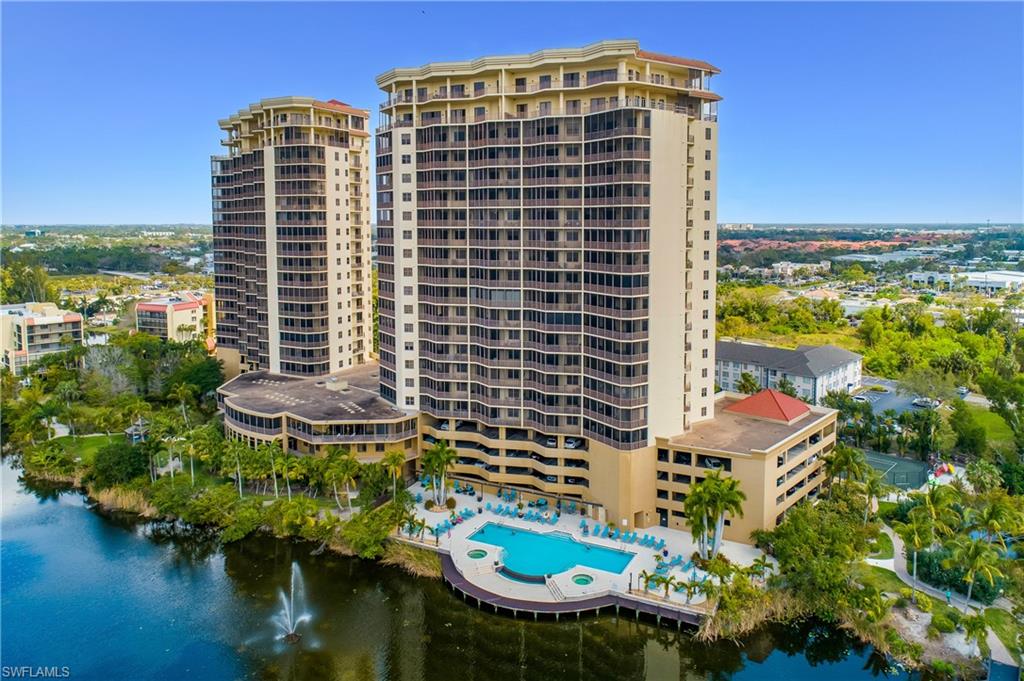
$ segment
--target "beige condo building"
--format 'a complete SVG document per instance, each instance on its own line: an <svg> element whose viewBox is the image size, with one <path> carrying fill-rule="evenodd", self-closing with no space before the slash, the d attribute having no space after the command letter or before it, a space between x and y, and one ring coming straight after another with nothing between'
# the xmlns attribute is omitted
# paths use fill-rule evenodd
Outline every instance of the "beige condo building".
<svg viewBox="0 0 1024 681"><path fill-rule="evenodd" d="M292 451L315 455L331 444L347 444L367 461L392 447L406 451L410 473L420 455L442 439L457 451L452 475L486 488L515 488L526 494L583 501L591 516L629 527L686 526L683 503L690 486L714 469L737 477L748 496L743 519L729 521L726 538L748 542L751 529L773 527L790 506L817 493L823 483L820 456L834 445L835 411L793 403L773 392L748 398L714 391L717 102L710 83L719 70L705 62L645 51L634 41L606 41L579 48L394 69L376 78L385 95L376 141L380 364L329 371L329 377L279 377L274 369L243 375L218 390L229 434L254 442L285 436Z"/></svg>
<svg viewBox="0 0 1024 681"><path fill-rule="evenodd" d="M372 349L372 317L369 200L369 145L368 112L335 100L321 101L304 97L285 97L263 100L219 122L227 153L212 158L215 289L217 304L217 351L229 375L258 369L291 376L321 376L366 362Z"/></svg>
<svg viewBox="0 0 1024 681"><path fill-rule="evenodd" d="M67 350L70 343L80 345L84 342L84 329L82 314L61 309L53 303L31 303L0 305L0 350L4 367L13 373L20 374L30 365L46 355Z"/></svg>

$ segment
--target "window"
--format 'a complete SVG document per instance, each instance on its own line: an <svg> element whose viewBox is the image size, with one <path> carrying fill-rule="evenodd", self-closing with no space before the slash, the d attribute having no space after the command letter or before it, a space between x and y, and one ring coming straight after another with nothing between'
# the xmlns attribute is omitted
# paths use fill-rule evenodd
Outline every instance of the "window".
<svg viewBox="0 0 1024 681"><path fill-rule="evenodd" d="M402 195L402 200L405 201L411 201L412 197L411 192L403 192Z"/></svg>
<svg viewBox="0 0 1024 681"><path fill-rule="evenodd" d="M412 220L412 215L411 211L403 211L402 215L402 219L405 220Z"/></svg>
<svg viewBox="0 0 1024 681"><path fill-rule="evenodd" d="M709 201L711 200L711 192L707 190L704 193L704 200Z"/></svg>
<svg viewBox="0 0 1024 681"><path fill-rule="evenodd" d="M411 134L409 133L403 133L401 136L401 144L410 144L411 142Z"/></svg>
<svg viewBox="0 0 1024 681"><path fill-rule="evenodd" d="M712 132L710 128L710 127L706 128L705 129L705 139L707 140L711 140L712 138Z"/></svg>
<svg viewBox="0 0 1024 681"><path fill-rule="evenodd" d="M415 384L414 379L410 378L406 378L408 379L405 379L405 386L408 387L414 387Z"/></svg>
<svg viewBox="0 0 1024 681"><path fill-rule="evenodd" d="M706 367L701 369L701 377L703 378L707 378L708 376L708 370Z"/></svg>
<svg viewBox="0 0 1024 681"><path fill-rule="evenodd" d="M705 250L704 252L703 250L703 258L706 262L710 260L710 252L709 250Z"/></svg>
<svg viewBox="0 0 1024 681"><path fill-rule="evenodd" d="M403 173L401 177L402 177L402 182L405 183L410 183L411 181L411 174L407 173Z"/></svg>
<svg viewBox="0 0 1024 681"><path fill-rule="evenodd" d="M707 407L701 407L701 416L706 416L707 414Z"/></svg>
<svg viewBox="0 0 1024 681"><path fill-rule="evenodd" d="M709 292L708 290L704 290L703 292L702 290L702 299L705 300L709 300Z"/></svg>
<svg viewBox="0 0 1024 681"><path fill-rule="evenodd" d="M412 237L412 231L410 230L403 230L403 238L406 239L411 239Z"/></svg>
<svg viewBox="0 0 1024 681"><path fill-rule="evenodd" d="M401 163L406 164L410 163L411 161L411 155L407 154L403 154L401 157Z"/></svg>
<svg viewBox="0 0 1024 681"><path fill-rule="evenodd" d="M710 150L706 150L705 153L705 159L706 161L710 161L711 159L711 152Z"/></svg>
<svg viewBox="0 0 1024 681"><path fill-rule="evenodd" d="M701 397L707 397L707 388L705 387L703 388L701 388Z"/></svg>
<svg viewBox="0 0 1024 681"><path fill-rule="evenodd" d="M704 348L706 349L702 349L702 358L706 359L710 355L707 353L709 353L708 349Z"/></svg>
<svg viewBox="0 0 1024 681"><path fill-rule="evenodd" d="M659 447L658 452L658 461L663 462L669 462L669 455L668 450Z"/></svg>
<svg viewBox="0 0 1024 681"><path fill-rule="evenodd" d="M711 171L709 170L705 170L704 173L704 178L707 182L711 180Z"/></svg>
<svg viewBox="0 0 1024 681"><path fill-rule="evenodd" d="M703 238L706 240L709 240L710 238L710 230L704 230L703 234L704 234Z"/></svg>
<svg viewBox="0 0 1024 681"><path fill-rule="evenodd" d="M414 398L412 397L406 397L405 400L405 404L408 406L413 406L414 404Z"/></svg>
<svg viewBox="0 0 1024 681"><path fill-rule="evenodd" d="M704 212L704 220L710 220L711 218L711 216L710 211L706 210Z"/></svg>
<svg viewBox="0 0 1024 681"><path fill-rule="evenodd" d="M669 494L667 490L662 489L658 489L657 492L657 498L662 499L666 499L666 501L669 497Z"/></svg>
<svg viewBox="0 0 1024 681"><path fill-rule="evenodd" d="M709 311L707 310L703 310L702 313L702 319L706 320L709 319Z"/></svg>

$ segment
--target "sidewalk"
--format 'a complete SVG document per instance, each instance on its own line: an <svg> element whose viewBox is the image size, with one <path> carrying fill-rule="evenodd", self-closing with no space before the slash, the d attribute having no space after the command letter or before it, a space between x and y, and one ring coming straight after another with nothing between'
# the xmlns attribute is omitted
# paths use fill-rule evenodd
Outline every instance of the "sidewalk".
<svg viewBox="0 0 1024 681"><path fill-rule="evenodd" d="M913 586L913 577L906 569L906 561L902 558L906 555L903 541L890 527L884 526L882 530L892 538L894 549L894 558L885 560L867 559L867 563L892 571L908 586ZM973 599L968 602L966 598L953 591L951 598L951 605L963 611L965 604L977 611L983 611L986 607L997 607L1012 613L1012 605L1004 596L997 599L991 606L987 606ZM1018 665L1009 651L990 628L988 635L988 644L991 650L991 658L997 662L1015 667ZM916 588L920 591L944 602L946 598L945 592L941 590L924 583L919 578Z"/></svg>

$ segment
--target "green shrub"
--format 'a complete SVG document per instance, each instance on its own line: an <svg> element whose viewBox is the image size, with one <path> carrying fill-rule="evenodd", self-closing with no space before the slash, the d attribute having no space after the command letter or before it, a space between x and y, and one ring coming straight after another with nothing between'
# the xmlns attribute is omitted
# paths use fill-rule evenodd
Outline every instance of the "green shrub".
<svg viewBox="0 0 1024 681"><path fill-rule="evenodd" d="M931 624L930 626L942 633L952 633L955 629L954 623L948 618L945 615L937 613L932 616Z"/></svg>
<svg viewBox="0 0 1024 681"><path fill-rule="evenodd" d="M424 505L425 509L429 511L430 510L434 508L435 504L434 500L429 498L425 501Z"/></svg>
<svg viewBox="0 0 1024 681"><path fill-rule="evenodd" d="M939 548L934 550L918 552L918 575L920 580L939 589L950 589L965 595L968 587L964 580L965 570L962 566L952 565L946 569L942 563L950 557L950 550L943 548ZM1004 588L1004 581L997 577L992 584L984 578L979 576L975 581L972 593L973 598L987 605L991 604L999 595L1000 590ZM912 557L907 559L908 563L908 570L912 570Z"/></svg>
<svg viewBox="0 0 1024 681"><path fill-rule="evenodd" d="M918 593L917 606L921 612L928 613L932 611L933 601L926 595Z"/></svg>
<svg viewBox="0 0 1024 681"><path fill-rule="evenodd" d="M908 587L904 587L899 590L900 597L904 599L909 600L913 597L912 589Z"/></svg>
<svg viewBox="0 0 1024 681"><path fill-rule="evenodd" d="M928 639L933 640L939 639L941 637L941 633L939 631L935 626L929 624L926 634Z"/></svg>
<svg viewBox="0 0 1024 681"><path fill-rule="evenodd" d="M955 609L947 608L945 613L942 614L946 617L956 626L960 624L961 617L961 613Z"/></svg>
<svg viewBox="0 0 1024 681"><path fill-rule="evenodd" d="M905 608L908 606L909 600L901 596L896 599L894 603L894 607L899 608Z"/></svg>
<svg viewBox="0 0 1024 681"><path fill-rule="evenodd" d="M457 503L454 497L448 497L445 503L445 507L449 510L455 510Z"/></svg>
<svg viewBox="0 0 1024 681"><path fill-rule="evenodd" d="M96 453L92 472L90 478L100 489L127 483L136 478L147 474L149 469L148 457L141 447L133 446L123 441L111 443L100 448Z"/></svg>

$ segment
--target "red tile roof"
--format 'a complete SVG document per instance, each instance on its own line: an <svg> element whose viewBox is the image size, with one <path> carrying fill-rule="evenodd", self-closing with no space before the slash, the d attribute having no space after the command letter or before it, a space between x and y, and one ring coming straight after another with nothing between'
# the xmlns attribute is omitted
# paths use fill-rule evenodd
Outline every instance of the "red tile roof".
<svg viewBox="0 0 1024 681"><path fill-rule="evenodd" d="M800 400L773 389L766 389L724 408L727 411L734 412L754 417L779 421L790 423L800 418L810 411L809 406Z"/></svg>
<svg viewBox="0 0 1024 681"><path fill-rule="evenodd" d="M368 117L369 113L368 110L359 109L341 101L336 99L331 99L324 102L316 102L321 106L339 111L353 114L365 117Z"/></svg>

